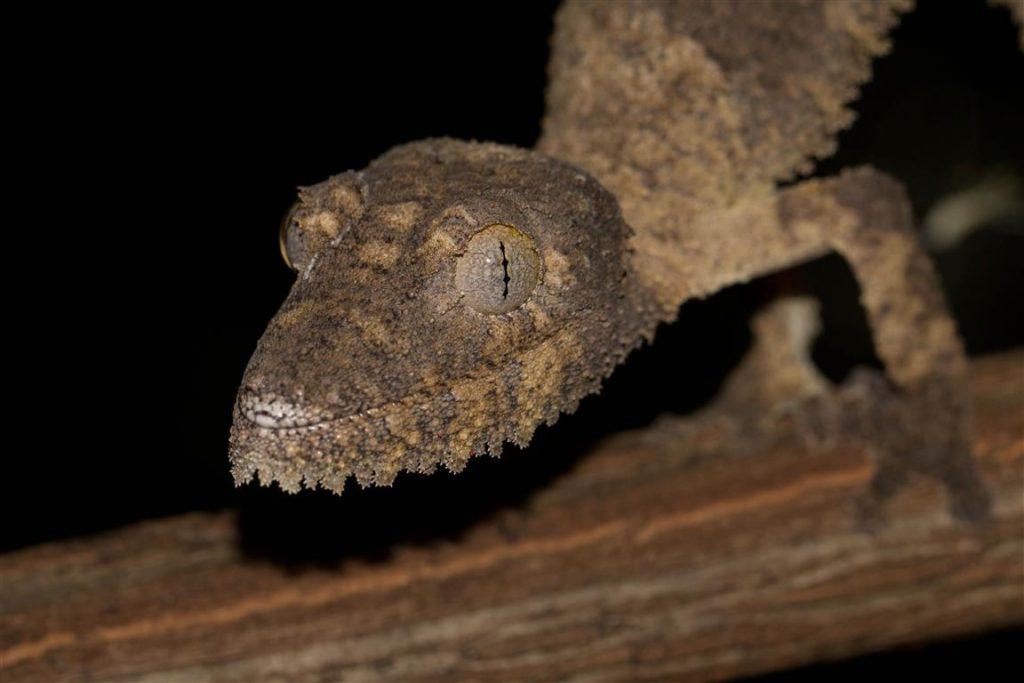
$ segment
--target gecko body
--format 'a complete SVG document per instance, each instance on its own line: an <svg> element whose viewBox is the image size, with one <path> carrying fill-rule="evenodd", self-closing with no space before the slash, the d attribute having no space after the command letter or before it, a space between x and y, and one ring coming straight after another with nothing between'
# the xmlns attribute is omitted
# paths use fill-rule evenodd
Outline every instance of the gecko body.
<svg viewBox="0 0 1024 683"><path fill-rule="evenodd" d="M439 138L394 148L362 171L344 173L303 191L284 232L284 251L298 274L292 291L257 346L240 389L230 441L235 481L277 481L285 490L322 486L339 493L351 474L363 485L389 485L400 470L428 472L441 465L458 472L471 455L498 452L505 441L526 445L536 428L573 408L687 299L834 251L846 258L858 280L877 348L893 387L877 409L894 416L927 415L949 426L938 438L914 439L903 432L881 442L873 498L881 501L913 470L945 481L958 515L983 518L987 501L966 449L965 361L954 325L946 312L931 265L916 240L900 183L867 167L833 176L783 186L834 149L834 134L853 119L847 106L870 75L871 59L888 50L887 34L909 1L751 3L680 0L672 2L568 2L559 12L553 44L548 109L537 151Z"/></svg>

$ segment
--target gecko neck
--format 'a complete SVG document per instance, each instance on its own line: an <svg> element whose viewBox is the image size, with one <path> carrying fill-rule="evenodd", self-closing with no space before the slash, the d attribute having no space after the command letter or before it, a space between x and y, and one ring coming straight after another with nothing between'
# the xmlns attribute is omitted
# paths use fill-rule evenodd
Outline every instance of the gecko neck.
<svg viewBox="0 0 1024 683"><path fill-rule="evenodd" d="M813 160L834 150L834 133L851 122L854 114L845 106L870 74L871 58L888 50L886 34L912 0L870 0L841 3L754 3L717 0L713 3L593 2L568 0L558 14L551 62L547 112L538 150L569 162L592 174L618 198L625 220L635 231L631 244L639 280L657 301L665 319L673 318L680 303L728 283L728 272L717 283L707 276L707 265L726 252L728 240L745 240L742 225L728 232L716 215L739 205L770 200L778 183L811 171ZM704 269L696 272L693 264L703 261ZM706 252L712 242L716 252Z"/></svg>
<svg viewBox="0 0 1024 683"><path fill-rule="evenodd" d="M697 42L671 37L659 12L617 3L568 3L560 12L551 64L547 111L538 150L572 163L595 177L618 198L625 220L635 230L631 242L636 276L656 302L663 320L673 319L682 301L700 294L687 266L705 241L695 231L692 218L731 203L741 190L735 169L744 167L748 152L735 132L723 75Z"/></svg>

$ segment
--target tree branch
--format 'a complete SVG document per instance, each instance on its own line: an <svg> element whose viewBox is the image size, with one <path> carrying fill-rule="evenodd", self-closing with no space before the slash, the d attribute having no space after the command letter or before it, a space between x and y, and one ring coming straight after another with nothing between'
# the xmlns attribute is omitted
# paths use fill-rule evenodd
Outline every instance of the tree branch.
<svg viewBox="0 0 1024 683"><path fill-rule="evenodd" d="M719 679L1024 623L1024 351L975 361L976 455L994 498L994 522L980 529L951 522L939 487L917 481L893 501L887 526L872 536L856 530L850 502L868 483L872 468L864 452L842 443L828 452L808 452L782 422L775 437L746 443L729 418L714 411L612 440L539 493L524 508L504 511L469 528L458 540L397 548L383 561L357 561L296 571L244 553L234 513L192 514L87 538L41 546L0 557L3 596L0 627L0 676L5 682L126 679L137 681L489 680L558 680Z"/></svg>

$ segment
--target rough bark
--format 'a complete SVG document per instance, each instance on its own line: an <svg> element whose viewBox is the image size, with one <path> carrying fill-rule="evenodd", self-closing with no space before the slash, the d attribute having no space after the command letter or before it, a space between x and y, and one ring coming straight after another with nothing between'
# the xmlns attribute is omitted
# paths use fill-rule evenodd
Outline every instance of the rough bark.
<svg viewBox="0 0 1024 683"><path fill-rule="evenodd" d="M1024 623L1024 351L975 361L975 453L994 498L994 521L978 529L951 521L939 486L917 481L893 500L887 525L872 535L856 529L852 501L867 485L873 468L865 452L841 443L826 451L807 451L783 420L773 438L748 439L728 417L713 410L686 420L669 422L606 443L520 508L501 512L467 530L457 539L396 548L386 558L295 570L245 553L234 513L194 514L135 526L99 536L40 546L0 557L0 677L5 681L131 680L136 681L617 680L720 679Z"/></svg>

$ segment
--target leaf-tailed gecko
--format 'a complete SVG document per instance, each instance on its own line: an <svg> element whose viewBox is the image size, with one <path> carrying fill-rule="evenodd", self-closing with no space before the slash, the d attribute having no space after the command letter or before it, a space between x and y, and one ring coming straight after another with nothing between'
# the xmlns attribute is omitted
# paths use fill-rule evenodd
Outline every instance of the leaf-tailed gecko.
<svg viewBox="0 0 1024 683"><path fill-rule="evenodd" d="M672 320L683 301L834 251L852 266L889 384L875 384L864 401L888 427L875 443L878 464L869 504L879 504L908 473L917 471L944 481L959 517L983 519L988 503L966 445L965 357L931 267L912 230L910 210L899 181L867 167L786 185L834 148L834 134L853 119L847 106L869 75L872 58L888 50L886 35L910 0L762 3L733 1L589 2L569 1L558 13L543 137L534 151L494 144L435 139L395 147L361 171L345 172L303 191L282 232L282 247L298 278L250 360L236 403L230 454L235 481L277 481L287 492L320 485L340 494L350 474L362 485L389 485L400 471L462 470L470 456L529 442L536 428L574 409L660 322Z"/></svg>

